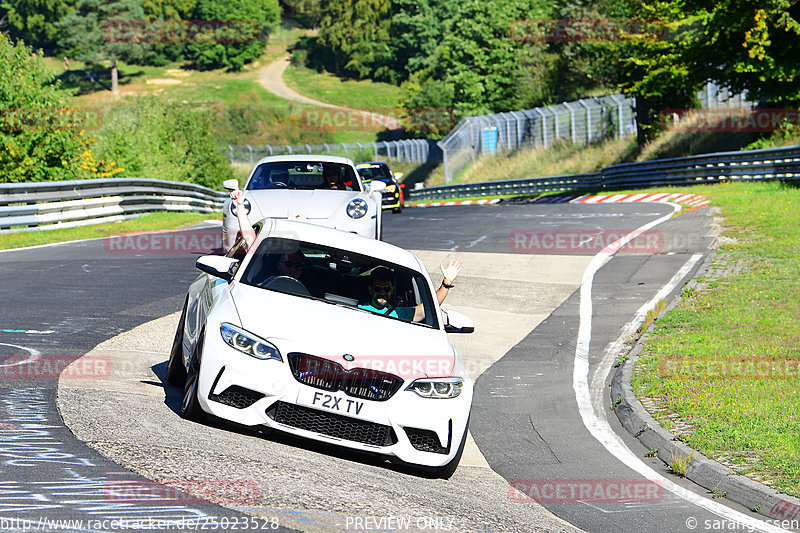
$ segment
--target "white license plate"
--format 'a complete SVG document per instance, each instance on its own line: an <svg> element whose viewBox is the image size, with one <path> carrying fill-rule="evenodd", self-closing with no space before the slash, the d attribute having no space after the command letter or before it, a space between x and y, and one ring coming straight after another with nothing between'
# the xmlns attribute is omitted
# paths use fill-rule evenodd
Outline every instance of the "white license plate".
<svg viewBox="0 0 800 533"><path fill-rule="evenodd" d="M364 412L363 410L365 402L363 401L338 395L323 391L306 391L300 394L299 402L307 406L329 411L350 416L363 416Z"/></svg>

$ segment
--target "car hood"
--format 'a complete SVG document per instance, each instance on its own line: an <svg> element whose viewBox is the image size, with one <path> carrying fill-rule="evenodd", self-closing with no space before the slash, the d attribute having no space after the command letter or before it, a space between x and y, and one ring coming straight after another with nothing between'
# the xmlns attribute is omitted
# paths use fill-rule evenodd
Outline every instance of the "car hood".
<svg viewBox="0 0 800 533"><path fill-rule="evenodd" d="M320 190L294 190L272 189L269 190L250 190L246 193L254 210L258 210L260 217L285 218L296 220L313 219L330 219L338 212L345 209L348 202L361 194L354 191Z"/></svg>
<svg viewBox="0 0 800 533"><path fill-rule="evenodd" d="M346 368L371 368L388 372L406 379L429 377L450 377L455 373L455 352L444 331L376 315L352 308L235 283L230 292L241 320L243 328L271 342L278 348L285 360L289 352L300 352L325 358L340 364ZM344 359L346 353L354 359L349 362Z"/></svg>

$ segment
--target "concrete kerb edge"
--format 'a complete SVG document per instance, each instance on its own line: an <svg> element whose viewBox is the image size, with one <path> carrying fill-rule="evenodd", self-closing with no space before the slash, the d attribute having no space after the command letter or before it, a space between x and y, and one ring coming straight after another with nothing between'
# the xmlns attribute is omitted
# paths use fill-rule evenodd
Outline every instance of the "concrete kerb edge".
<svg viewBox="0 0 800 533"><path fill-rule="evenodd" d="M751 511L768 518L783 520L787 509L791 509L790 518L798 518L797 512L800 508L800 499L779 493L772 488L739 474L682 443L649 414L637 397L631 383L634 365L643 347L642 342L653 328L653 324L637 339L633 346L619 354L617 359L627 354L625 361L617 367L611 382L610 397L613 409L623 427L636 438L649 450L657 450L656 456L669 466L671 458L693 456L687 467L686 478L705 489L715 498L724 498L744 506ZM707 256L698 272L705 273L715 257L713 252ZM681 299L678 294L658 317L674 308ZM694 278L686 284L691 288L699 282ZM716 239L712 247L716 248Z"/></svg>

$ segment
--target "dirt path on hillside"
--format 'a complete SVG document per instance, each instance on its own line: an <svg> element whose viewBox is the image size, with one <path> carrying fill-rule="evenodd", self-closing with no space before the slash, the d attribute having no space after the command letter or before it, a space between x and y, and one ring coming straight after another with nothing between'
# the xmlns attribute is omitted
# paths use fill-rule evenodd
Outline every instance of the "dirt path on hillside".
<svg viewBox="0 0 800 533"><path fill-rule="evenodd" d="M365 126L370 129L400 129L400 121L395 118L367 111L338 106L309 98L298 93L287 86L283 79L284 72L290 63L288 54L263 67L258 72L258 81L265 89L279 97L289 100L334 110L329 116L314 116L322 124L329 124L334 127Z"/></svg>

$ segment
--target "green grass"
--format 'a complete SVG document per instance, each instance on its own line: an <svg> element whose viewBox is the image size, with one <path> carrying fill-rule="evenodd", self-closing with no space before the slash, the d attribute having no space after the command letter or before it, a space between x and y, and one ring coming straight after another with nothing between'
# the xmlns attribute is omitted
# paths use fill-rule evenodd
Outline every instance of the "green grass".
<svg viewBox="0 0 800 533"><path fill-rule="evenodd" d="M217 215L209 213L173 212L156 212L132 219L111 223L107 223L71 228L28 231L12 233L0 233L0 249L10 249L77 240L88 239L143 232L176 229L198 223L205 220L221 218Z"/></svg>
<svg viewBox="0 0 800 533"><path fill-rule="evenodd" d="M712 204L721 208L724 219L724 241L718 254L728 263L742 266L738 273L706 281L708 288L686 292L676 308L657 321L655 329L646 340L634 373L633 384L638 396L652 398L660 408L653 415L667 426L667 416L674 413L694 429L679 438L703 454L723 461L740 473L767 480L777 489L791 495L800 496L800 324L800 266L797 260L800 252L800 188L775 183L736 183L682 189L688 192L709 194Z"/></svg>
<svg viewBox="0 0 800 533"><path fill-rule="evenodd" d="M371 110L383 114L396 113L400 95L400 88L390 84L365 80L346 80L326 72L317 73L315 70L304 67L291 65L284 74L284 79L287 85L299 93L310 98L338 106L360 109Z"/></svg>

